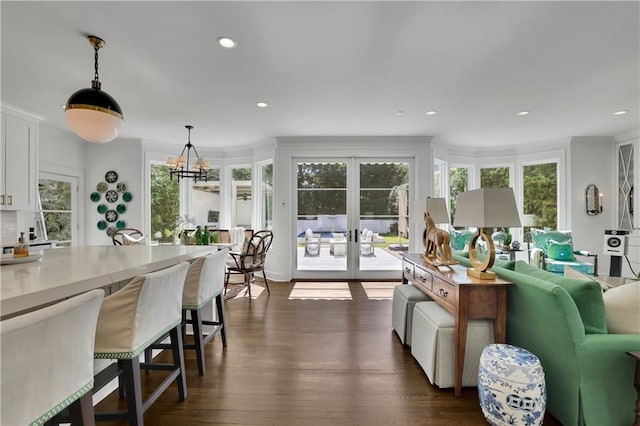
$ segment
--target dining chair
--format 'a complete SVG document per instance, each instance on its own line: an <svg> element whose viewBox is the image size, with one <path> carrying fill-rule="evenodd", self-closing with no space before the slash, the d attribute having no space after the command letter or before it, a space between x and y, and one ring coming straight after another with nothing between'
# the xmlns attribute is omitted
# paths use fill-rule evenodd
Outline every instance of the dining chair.
<svg viewBox="0 0 640 426"><path fill-rule="evenodd" d="M123 388L127 403L127 410L113 413L96 412L96 421L102 421L123 418L128 419L131 425L142 425L144 412L175 380L177 384L179 400L186 400L187 394L181 325L182 321L182 294L189 263L185 262L156 272L140 275L129 282L125 287L104 299L98 319L95 342L94 359L99 360L118 360L95 376L94 393L117 377ZM173 358L171 364L154 364L146 360L142 368L166 371L168 375L164 378L153 392L143 402L142 397L140 372L141 368L140 355L153 343L168 332L169 333Z"/></svg>
<svg viewBox="0 0 640 426"><path fill-rule="evenodd" d="M94 354L94 342L98 315L104 295L104 290L93 290L53 305L0 322L1 356L1 390L2 400L0 418L2 425L39 425L49 421L68 407L72 424L94 425L94 413L92 399Z"/></svg>
<svg viewBox="0 0 640 426"><path fill-rule="evenodd" d="M118 230L112 234L112 240L114 245L146 245L146 238L144 234L140 230L133 228L124 228Z"/></svg>
<svg viewBox="0 0 640 426"><path fill-rule="evenodd" d="M246 239L241 252L229 252L233 262L227 263L227 270L225 280L225 292L228 287L230 276L234 274L238 274L243 275L243 283L247 286L249 298L251 298L251 282L256 272L262 272L266 288L270 296L270 291L264 268L266 259L266 255L271 245L273 238L273 232L265 229L254 233L251 239Z"/></svg>

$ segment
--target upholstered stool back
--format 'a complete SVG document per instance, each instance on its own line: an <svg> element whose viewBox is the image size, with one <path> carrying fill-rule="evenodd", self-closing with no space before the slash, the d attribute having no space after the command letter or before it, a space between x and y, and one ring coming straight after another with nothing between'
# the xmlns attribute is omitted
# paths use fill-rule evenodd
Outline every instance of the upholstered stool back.
<svg viewBox="0 0 640 426"><path fill-rule="evenodd" d="M42 424L77 400L86 395L90 398L93 385L93 351L97 317L105 292L101 290L94 290L51 306L0 322L1 344L1 384L2 406L0 419L3 425L15 425Z"/></svg>
<svg viewBox="0 0 640 426"><path fill-rule="evenodd" d="M189 263L183 263L160 271L139 276L135 278L120 290L105 299L99 314L96 336L95 353L95 358L124 359L131 359L140 354L144 349L181 322L182 293Z"/></svg>
<svg viewBox="0 0 640 426"><path fill-rule="evenodd" d="M201 257L192 262L189 268L184 286L182 302L183 309L198 309L222 292L224 288L225 268L228 251L224 249L210 255Z"/></svg>

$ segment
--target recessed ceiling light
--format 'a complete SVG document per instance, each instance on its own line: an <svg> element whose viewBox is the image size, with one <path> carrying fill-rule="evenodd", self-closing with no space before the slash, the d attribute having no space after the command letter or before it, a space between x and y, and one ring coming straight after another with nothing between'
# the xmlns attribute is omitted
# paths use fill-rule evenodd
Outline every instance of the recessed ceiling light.
<svg viewBox="0 0 640 426"><path fill-rule="evenodd" d="M426 112L425 111L425 115L430 116L438 114L436 113L438 112L434 110L430 110Z"/></svg>
<svg viewBox="0 0 640 426"><path fill-rule="evenodd" d="M616 111L611 114L615 115L623 115L629 112L627 111L629 110L618 110L620 111Z"/></svg>
<svg viewBox="0 0 640 426"><path fill-rule="evenodd" d="M404 111L400 110L395 113L397 114L395 115L400 116L404 114Z"/></svg>
<svg viewBox="0 0 640 426"><path fill-rule="evenodd" d="M519 116L525 116L529 114L529 111L521 111L516 114Z"/></svg>
<svg viewBox="0 0 640 426"><path fill-rule="evenodd" d="M260 101L256 103L256 106L260 108L264 108L268 107L268 103L266 102Z"/></svg>
<svg viewBox="0 0 640 426"><path fill-rule="evenodd" d="M235 48L237 45L236 41L227 36L221 36L219 37L218 37L217 41L219 45L225 48Z"/></svg>

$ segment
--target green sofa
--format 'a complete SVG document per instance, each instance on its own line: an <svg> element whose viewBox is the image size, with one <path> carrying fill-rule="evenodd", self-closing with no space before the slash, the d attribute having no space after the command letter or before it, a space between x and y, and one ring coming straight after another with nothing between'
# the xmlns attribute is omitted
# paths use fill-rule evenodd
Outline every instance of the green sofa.
<svg viewBox="0 0 640 426"><path fill-rule="evenodd" d="M572 279L538 269L523 261L511 262L496 262L492 270L500 277L514 283L508 290L507 323L507 343L527 349L539 357L544 369L547 391L547 411L565 426L578 425L612 426L633 424L635 416L634 410L637 394L633 381L636 361L625 352L640 350L640 334L608 334L606 327L606 314L601 290L597 282ZM458 252L453 256L461 265L470 266L468 257Z"/></svg>

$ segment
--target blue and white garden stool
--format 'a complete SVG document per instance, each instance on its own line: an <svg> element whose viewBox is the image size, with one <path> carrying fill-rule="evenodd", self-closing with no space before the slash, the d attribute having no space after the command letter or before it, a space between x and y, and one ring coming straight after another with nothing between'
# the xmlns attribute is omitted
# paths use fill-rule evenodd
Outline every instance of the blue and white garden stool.
<svg viewBox="0 0 640 426"><path fill-rule="evenodd" d="M546 391L544 374L542 366L538 358L530 352L522 348L506 344L492 344L485 347L481 355L478 373L478 391L481 408L486 419L491 425L542 425L546 404Z"/></svg>

